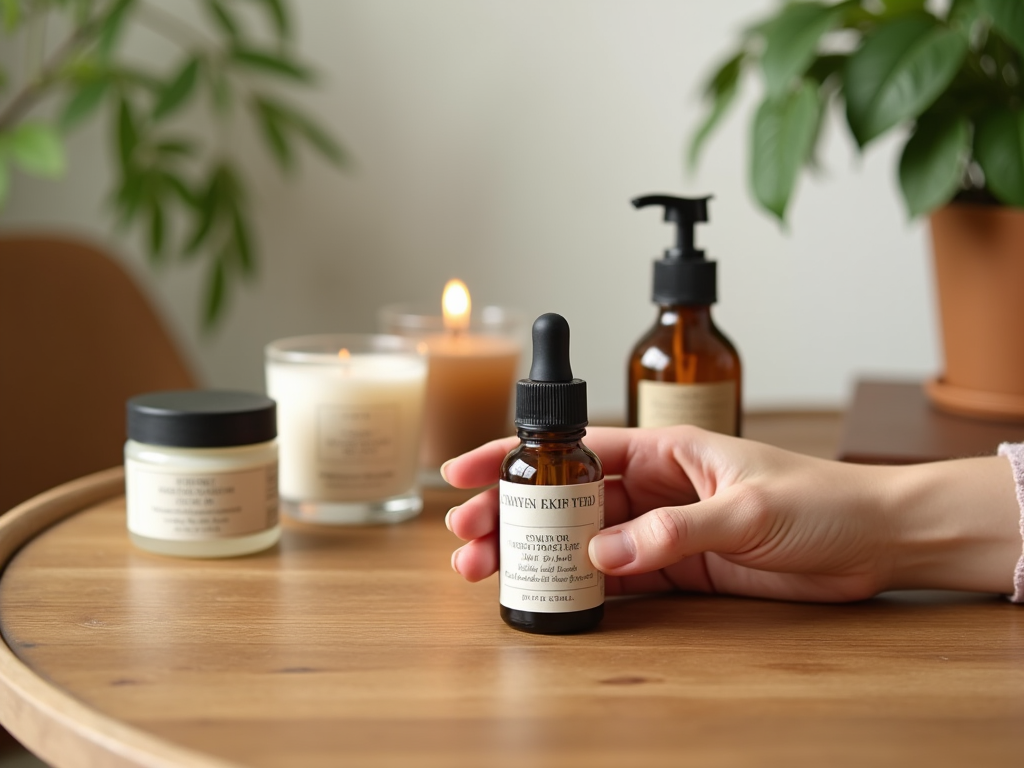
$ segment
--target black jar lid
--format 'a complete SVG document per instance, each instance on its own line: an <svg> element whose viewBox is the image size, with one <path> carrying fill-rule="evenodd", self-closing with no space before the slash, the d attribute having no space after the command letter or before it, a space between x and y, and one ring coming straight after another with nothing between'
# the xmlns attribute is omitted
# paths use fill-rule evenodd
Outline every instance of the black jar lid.
<svg viewBox="0 0 1024 768"><path fill-rule="evenodd" d="M179 390L148 393L131 398L127 403L127 438L141 443L174 447L209 448L248 445L270 441L276 437L276 402L265 395L235 391L209 390Z"/></svg>

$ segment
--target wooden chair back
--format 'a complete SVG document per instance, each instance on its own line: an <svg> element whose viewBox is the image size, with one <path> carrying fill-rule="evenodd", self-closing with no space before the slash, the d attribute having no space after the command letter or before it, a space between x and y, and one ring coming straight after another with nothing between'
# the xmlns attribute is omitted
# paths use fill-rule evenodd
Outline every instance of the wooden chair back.
<svg viewBox="0 0 1024 768"><path fill-rule="evenodd" d="M195 388L197 382L178 348L138 285L113 258L84 243L65 238L0 235L0 408L0 513L57 484L121 463L125 438L125 402L132 395L163 389Z"/></svg>

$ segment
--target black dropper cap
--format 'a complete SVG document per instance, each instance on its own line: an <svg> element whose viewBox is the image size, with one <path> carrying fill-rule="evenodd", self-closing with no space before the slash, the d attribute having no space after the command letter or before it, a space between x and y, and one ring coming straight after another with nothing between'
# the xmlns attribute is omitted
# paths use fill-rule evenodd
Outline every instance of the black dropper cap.
<svg viewBox="0 0 1024 768"><path fill-rule="evenodd" d="M528 379L518 380L516 387L516 403L515 424L517 428L537 431L570 432L582 429L588 424L586 381L573 377L569 354L569 325L563 317L554 313L546 313L537 318L532 328L533 348L532 365Z"/></svg>
<svg viewBox="0 0 1024 768"><path fill-rule="evenodd" d="M633 207L640 208L655 205L664 206L664 220L677 224L676 246L665 250L663 258L654 262L653 301L661 305L709 305L716 302L716 264L705 259L704 252L694 247L694 231L696 222L708 222L707 203L710 197L689 199L663 195L647 195L632 200Z"/></svg>

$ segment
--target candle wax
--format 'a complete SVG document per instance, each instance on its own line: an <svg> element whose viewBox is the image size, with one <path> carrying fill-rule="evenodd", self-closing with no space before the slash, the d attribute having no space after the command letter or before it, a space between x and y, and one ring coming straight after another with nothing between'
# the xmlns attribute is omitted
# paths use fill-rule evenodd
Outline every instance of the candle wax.
<svg viewBox="0 0 1024 768"><path fill-rule="evenodd" d="M493 439L514 433L510 418L511 399L520 350L519 345L511 339L462 332L433 335L424 339L428 347L430 363L428 376L421 462L424 467L435 468L447 460Z"/></svg>
<svg viewBox="0 0 1024 768"><path fill-rule="evenodd" d="M416 482L426 367L422 358L406 355L354 354L346 359L317 364L270 361L267 366L268 394L277 401L280 454L280 493L287 500L348 502L378 500L407 492Z"/></svg>

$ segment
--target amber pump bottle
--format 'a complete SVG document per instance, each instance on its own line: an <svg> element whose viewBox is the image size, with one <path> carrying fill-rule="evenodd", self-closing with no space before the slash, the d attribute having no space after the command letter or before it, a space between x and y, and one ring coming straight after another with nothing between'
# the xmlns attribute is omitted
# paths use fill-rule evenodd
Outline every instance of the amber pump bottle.
<svg viewBox="0 0 1024 768"><path fill-rule="evenodd" d="M739 435L741 427L741 362L736 348L711 320L711 305L717 301L716 263L705 259L704 252L696 249L694 243L694 224L707 221L707 198L688 199L662 195L649 195L631 201L637 209L654 205L664 207L665 219L677 225L677 243L664 252L664 258L654 261L653 302L658 305L658 315L654 325L634 347L628 364L628 422L629 426L652 427L691 424L726 434Z"/></svg>
<svg viewBox="0 0 1024 768"><path fill-rule="evenodd" d="M522 631L544 634L569 634L593 629L604 615L604 576L589 561L588 543L604 524L604 476L600 459L581 442L588 422L586 382L573 376L569 356L569 326L562 316L551 313L539 316L533 326L533 358L529 378L517 381L515 423L521 443L505 457L500 470L499 491L500 615L507 624Z"/></svg>

